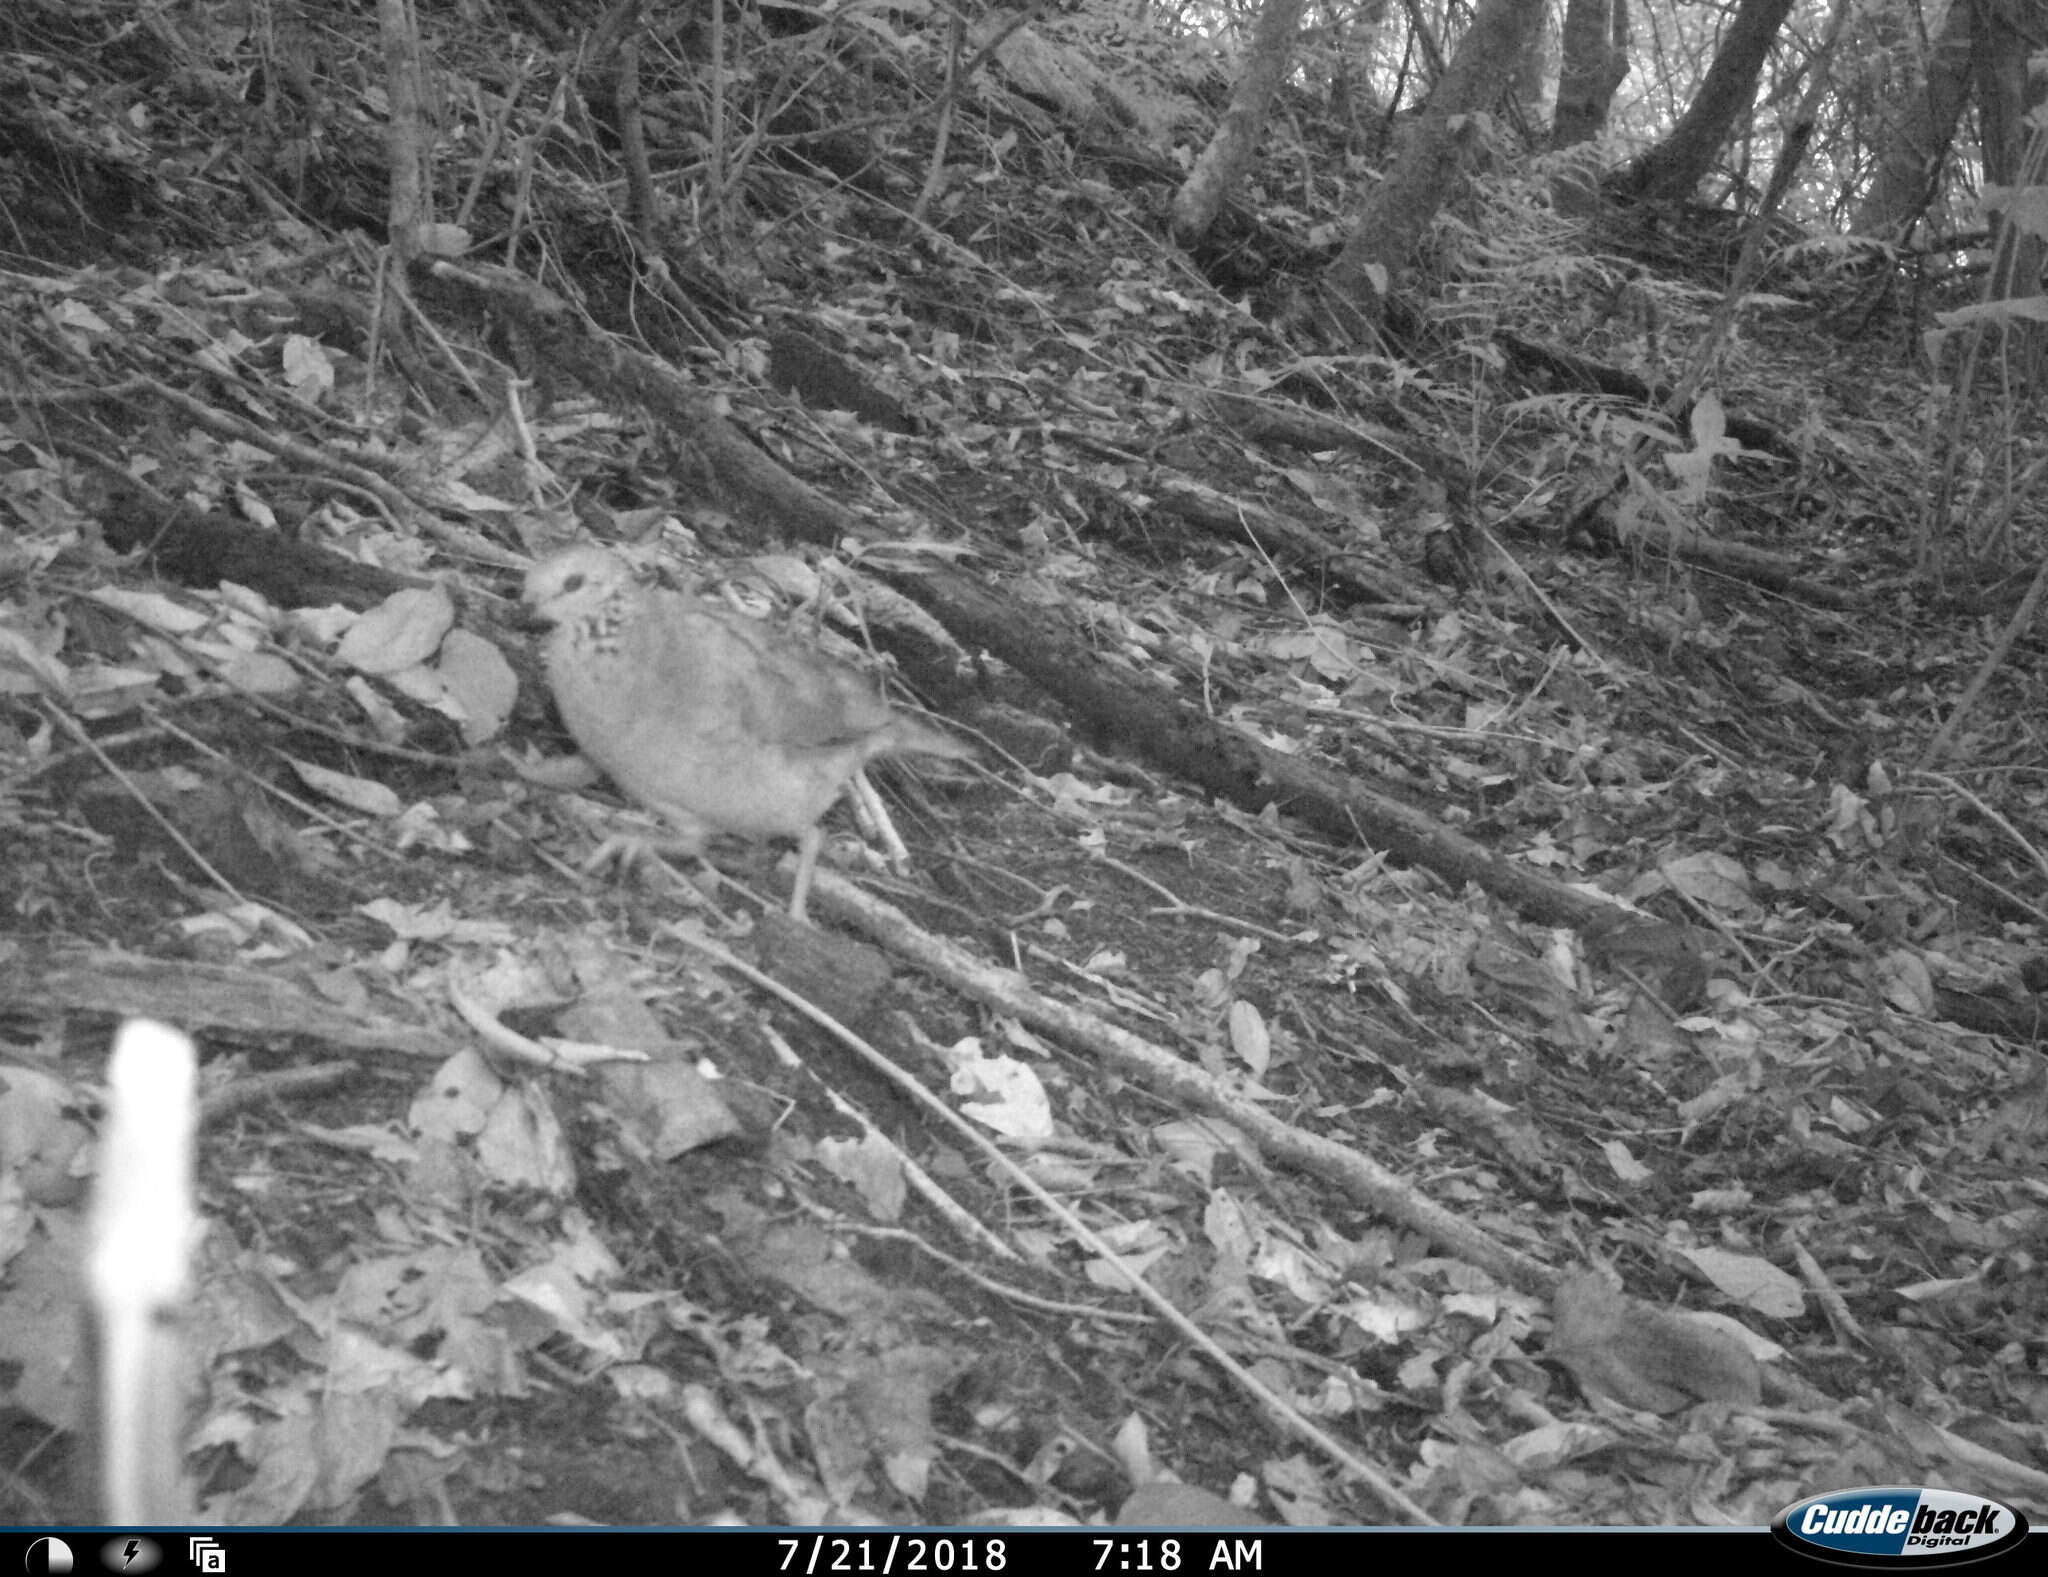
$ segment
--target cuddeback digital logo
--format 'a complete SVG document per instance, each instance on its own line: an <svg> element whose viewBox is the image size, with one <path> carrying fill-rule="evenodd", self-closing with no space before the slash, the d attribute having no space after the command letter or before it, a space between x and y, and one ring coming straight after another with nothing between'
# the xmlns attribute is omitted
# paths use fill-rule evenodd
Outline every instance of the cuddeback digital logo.
<svg viewBox="0 0 2048 1577"><path fill-rule="evenodd" d="M1870 1567L1903 1564L1931 1567L1979 1560L2006 1551L2024 1539L2029 1525L2023 1515L1999 1503L1947 1490L1880 1486L1843 1491L1798 1502L1781 1512L1770 1525L1774 1537L1790 1548L1819 1560Z"/></svg>

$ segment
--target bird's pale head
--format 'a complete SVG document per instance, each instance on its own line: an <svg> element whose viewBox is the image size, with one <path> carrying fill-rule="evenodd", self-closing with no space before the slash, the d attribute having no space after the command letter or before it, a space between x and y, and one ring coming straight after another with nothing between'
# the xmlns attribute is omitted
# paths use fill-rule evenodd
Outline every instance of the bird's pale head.
<svg viewBox="0 0 2048 1577"><path fill-rule="evenodd" d="M521 598L537 619L550 626L577 622L597 613L616 592L630 584L632 576L625 562L601 547L582 545L565 550L535 564L526 577Z"/></svg>

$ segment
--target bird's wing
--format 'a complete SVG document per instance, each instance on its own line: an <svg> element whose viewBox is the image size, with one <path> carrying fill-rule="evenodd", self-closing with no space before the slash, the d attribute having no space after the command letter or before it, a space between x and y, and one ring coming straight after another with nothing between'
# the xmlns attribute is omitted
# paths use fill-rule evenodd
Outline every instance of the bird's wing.
<svg viewBox="0 0 2048 1577"><path fill-rule="evenodd" d="M795 637L761 622L691 604L672 626L680 659L695 674L694 684L716 700L721 719L762 744L796 750L829 749L855 742L888 725L894 713L864 675L805 646Z"/></svg>

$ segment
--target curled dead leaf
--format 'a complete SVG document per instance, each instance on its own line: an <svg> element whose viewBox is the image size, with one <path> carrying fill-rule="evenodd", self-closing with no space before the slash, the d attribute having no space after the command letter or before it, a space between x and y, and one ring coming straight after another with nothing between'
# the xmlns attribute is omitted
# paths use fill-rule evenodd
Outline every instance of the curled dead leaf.
<svg viewBox="0 0 2048 1577"><path fill-rule="evenodd" d="M1761 1396L1761 1370L1742 1342L1724 1330L1687 1315L1655 1309L1614 1289L1599 1275L1589 1272L1564 1279L1553 1302L1554 1333L1547 1354L1567 1367L1589 1395L1604 1397L1641 1410L1667 1415L1701 1400L1754 1405Z"/></svg>

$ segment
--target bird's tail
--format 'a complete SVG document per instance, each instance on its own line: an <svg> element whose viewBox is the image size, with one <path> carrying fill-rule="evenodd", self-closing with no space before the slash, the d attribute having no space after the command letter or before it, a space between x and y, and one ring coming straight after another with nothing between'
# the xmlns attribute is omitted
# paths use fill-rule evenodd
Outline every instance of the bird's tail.
<svg viewBox="0 0 2048 1577"><path fill-rule="evenodd" d="M896 754L916 754L954 760L970 761L979 759L979 752L972 746L920 720L898 714L876 738L877 747L871 755Z"/></svg>

